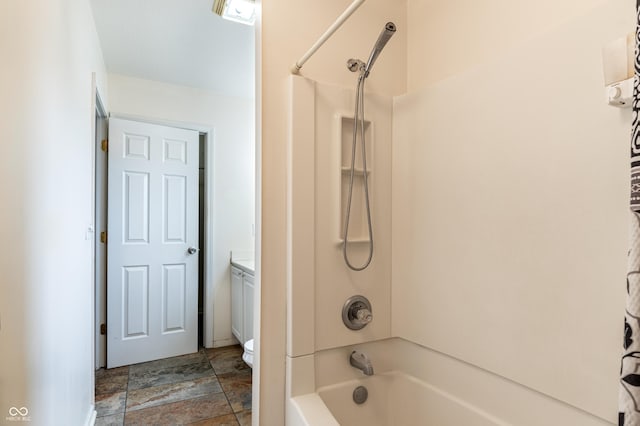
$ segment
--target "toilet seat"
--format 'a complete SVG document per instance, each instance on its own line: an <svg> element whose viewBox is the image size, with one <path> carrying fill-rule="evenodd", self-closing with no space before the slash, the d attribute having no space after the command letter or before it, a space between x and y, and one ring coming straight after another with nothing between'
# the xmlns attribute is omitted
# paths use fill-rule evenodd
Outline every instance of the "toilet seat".
<svg viewBox="0 0 640 426"><path fill-rule="evenodd" d="M254 339L250 339L243 345L244 349L244 353L243 353L242 357L244 361L248 366L252 368L253 366L253 349Z"/></svg>

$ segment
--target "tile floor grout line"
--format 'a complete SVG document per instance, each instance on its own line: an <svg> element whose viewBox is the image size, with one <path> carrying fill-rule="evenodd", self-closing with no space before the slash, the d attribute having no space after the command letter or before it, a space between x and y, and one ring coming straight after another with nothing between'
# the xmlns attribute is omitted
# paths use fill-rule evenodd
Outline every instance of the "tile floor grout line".
<svg viewBox="0 0 640 426"><path fill-rule="evenodd" d="M230 401L226 391L225 391L212 363L212 359L209 359L209 364L210 364L215 376L219 383L221 390L224 395L228 405L231 410L231 414L233 414L236 419L236 423L237 422L239 426L239 421L236 416L232 406L231 401Z"/></svg>
<svg viewBox="0 0 640 426"><path fill-rule="evenodd" d="M127 407L129 394L129 386L130 380L131 370L130 366L128 366L127 371L127 384L125 393L125 397L124 410L122 420L122 426L124 426L126 422Z"/></svg>

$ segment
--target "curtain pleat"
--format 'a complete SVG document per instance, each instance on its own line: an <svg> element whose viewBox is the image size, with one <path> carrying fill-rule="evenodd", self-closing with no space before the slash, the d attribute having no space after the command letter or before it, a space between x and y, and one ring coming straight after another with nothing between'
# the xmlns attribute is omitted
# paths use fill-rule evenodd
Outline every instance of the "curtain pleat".
<svg viewBox="0 0 640 426"><path fill-rule="evenodd" d="M640 426L640 124L638 118L640 106L639 86L640 62L638 43L640 36L640 0L637 0L636 9L637 20L635 42L635 61L634 98L633 102L631 142L630 209L630 246L628 258L627 294L624 327L623 352L621 365L619 401L619 426Z"/></svg>

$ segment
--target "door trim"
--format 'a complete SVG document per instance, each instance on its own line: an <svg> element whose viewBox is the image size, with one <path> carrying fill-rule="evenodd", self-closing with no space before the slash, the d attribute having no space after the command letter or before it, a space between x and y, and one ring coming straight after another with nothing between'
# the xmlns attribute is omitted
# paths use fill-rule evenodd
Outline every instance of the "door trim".
<svg viewBox="0 0 640 426"><path fill-rule="evenodd" d="M100 146L101 142L98 137L98 126L102 120L107 127L108 114L99 92L96 87L95 92L94 118L92 156L92 215L93 229L92 254L92 278L94 294L93 300L94 336L94 370L106 366L106 337L100 333L100 326L102 322L106 323L106 282L106 274L97 275L98 256L101 256L102 263L106 266L106 248L99 253L97 243L101 231L107 229L98 229L99 225L98 220L99 208L104 210L106 219L106 202L107 194L96 188L98 174L106 174L106 156L100 154ZM108 129L105 129L105 136L108 137Z"/></svg>
<svg viewBox="0 0 640 426"><path fill-rule="evenodd" d="M126 114L115 112L110 112L108 117L119 119L142 122L143 123L154 124L188 130L192 130L200 132L202 134L208 134L212 132L212 128L209 126L196 123L192 123L179 121L160 119L145 116L130 114Z"/></svg>

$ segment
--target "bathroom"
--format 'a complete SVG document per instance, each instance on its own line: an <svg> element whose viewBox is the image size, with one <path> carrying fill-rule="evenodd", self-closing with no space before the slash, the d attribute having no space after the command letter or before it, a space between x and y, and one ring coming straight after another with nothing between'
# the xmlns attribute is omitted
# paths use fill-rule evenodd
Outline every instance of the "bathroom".
<svg viewBox="0 0 640 426"><path fill-rule="evenodd" d="M616 424L628 238L628 164L631 111L607 106L602 71L602 46L633 31L635 15L632 0L495 1L367 0L300 70L301 76L291 76L291 66L347 7L350 1L257 1L256 168L256 300L253 425L301 424L307 408L328 412L314 395L317 388L333 385L331 376L316 377L316 368L334 369L336 381L378 381L395 368L415 368L416 377L426 371L430 385L494 419L494 424ZM1 408L28 406L35 423L38 417L65 419L67 424L86 424L93 406L93 375L91 290L86 286L91 261L85 233L90 214L89 120L90 72L96 72L94 86L108 86L97 54L86 57L96 43L90 7L85 0L54 0L23 6L0 26L0 44L11 60L0 81L5 119L0 135L7 142L0 147L2 181L21 184L3 187L2 196L21 208L3 210L2 237L4 282L21 284L0 286ZM398 27L367 80L365 112L374 124L373 143L383 154L373 156L373 217L376 246L371 267L360 273L347 271L337 241L336 213L317 200L340 204L323 178L335 183L332 154L316 139L293 140L289 135L314 129L333 138L337 114L344 118L351 109L357 76L346 69L348 58L365 59L382 28L390 20ZM373 321L361 331L346 330L339 315L346 298L361 293L372 302ZM357 347L370 357L375 375L366 376L350 366L347 351ZM32 116L45 117L41 126L32 126ZM319 109L331 122L315 122ZM42 267L29 267L35 257Z"/></svg>

